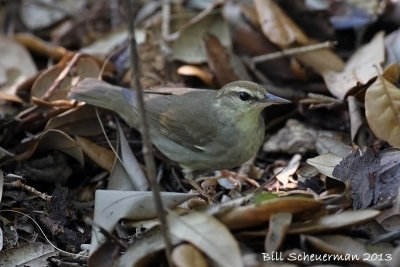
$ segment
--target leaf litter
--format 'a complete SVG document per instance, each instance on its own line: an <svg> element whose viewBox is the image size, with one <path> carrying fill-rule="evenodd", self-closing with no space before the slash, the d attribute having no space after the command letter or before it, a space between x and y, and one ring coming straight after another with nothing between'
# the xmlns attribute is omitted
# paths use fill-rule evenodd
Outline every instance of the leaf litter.
<svg viewBox="0 0 400 267"><path fill-rule="evenodd" d="M339 258L351 256L354 263L363 262L373 266L394 265L399 253L398 216L400 212L399 191L400 106L398 35L399 21L382 11L399 9L398 3L388 1L377 5L377 1L337 1L336 5L325 1L304 1L293 6L287 1L256 0L243 3L231 1L187 1L183 3L151 1L139 7L136 37L138 41L143 73L141 80L146 89L169 86L215 88L237 79L252 80L264 85L271 93L291 99L292 105L265 110L267 125L265 143L259 153L239 169L200 174L198 192L188 185L175 165L156 151L158 178L164 192L160 195L168 207L166 211L173 249L172 258L175 265L206 266L248 266L266 263L290 263L294 254L297 264L317 265L326 261L312 257L328 255L332 264L341 264ZM148 187L139 134L111 112L69 100L66 96L72 87L87 77L100 77L114 84L129 87L130 79L128 33L116 1L96 2L82 0L75 6L48 1L12 3L22 8L11 17L11 2L1 3L5 8L0 16L9 28L1 37L0 54L0 146L1 186L0 261L14 265L25 264L61 265L77 262L84 266L163 266L166 262L160 227ZM336 42L336 46L311 47L332 40ZM273 260L264 259L276 252L286 256ZM362 26L368 31L352 30ZM385 18L390 27L381 23ZM376 255L369 259L364 255Z"/></svg>

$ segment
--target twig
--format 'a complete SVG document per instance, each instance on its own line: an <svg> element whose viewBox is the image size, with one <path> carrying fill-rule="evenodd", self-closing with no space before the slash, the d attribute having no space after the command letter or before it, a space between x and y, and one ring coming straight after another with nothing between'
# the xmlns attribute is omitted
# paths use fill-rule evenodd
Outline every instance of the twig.
<svg viewBox="0 0 400 267"><path fill-rule="evenodd" d="M132 71L131 74L131 82L135 85L134 87L138 93L137 96L138 109L140 117L140 126L143 143L143 148L142 150L146 166L147 176L152 189L155 204L160 222L160 227L165 243L165 252L169 267L173 267L171 256L171 251L172 251L165 211L160 194L160 189L156 179L156 170L155 163L152 151L152 147L147 120L147 115L145 111L145 106L143 96L143 89L140 80L140 69L138 52L136 39L134 34L135 30L134 22L136 15L133 11L133 8L129 0L124 0L123 2L125 6L126 14L126 19L129 31L129 36L131 52L130 58ZM137 0L132 2L137 5Z"/></svg>
<svg viewBox="0 0 400 267"><path fill-rule="evenodd" d="M162 7L162 36L164 40L168 40L170 31L170 16L171 10L170 1L168 0L163 0Z"/></svg>
<svg viewBox="0 0 400 267"><path fill-rule="evenodd" d="M288 49L273 53L252 57L251 60L253 63L257 63L261 62L275 59L287 56L304 53L327 48L334 46L337 42L328 41L326 42L316 44Z"/></svg>
<svg viewBox="0 0 400 267"><path fill-rule="evenodd" d="M17 180L9 183L5 181L4 186L14 188L21 188L37 196L46 201L50 201L52 197L46 194L41 192L30 186L26 185L20 180L19 179Z"/></svg>

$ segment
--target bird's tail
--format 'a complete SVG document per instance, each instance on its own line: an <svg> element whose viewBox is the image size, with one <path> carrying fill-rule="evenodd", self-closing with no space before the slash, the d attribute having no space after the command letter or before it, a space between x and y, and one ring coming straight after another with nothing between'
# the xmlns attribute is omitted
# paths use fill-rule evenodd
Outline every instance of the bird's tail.
<svg viewBox="0 0 400 267"><path fill-rule="evenodd" d="M103 81L93 78L85 78L76 85L76 87L72 88L68 96L69 98L85 102L91 105L108 109L114 111L120 115L131 127L135 127L137 120L135 93L131 90L116 86L111 85Z"/></svg>

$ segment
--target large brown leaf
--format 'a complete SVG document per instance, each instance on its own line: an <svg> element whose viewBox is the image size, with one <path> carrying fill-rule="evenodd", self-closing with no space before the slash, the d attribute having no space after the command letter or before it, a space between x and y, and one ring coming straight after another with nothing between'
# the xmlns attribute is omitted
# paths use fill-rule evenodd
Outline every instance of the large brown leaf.
<svg viewBox="0 0 400 267"><path fill-rule="evenodd" d="M395 147L400 147L400 89L383 77L379 77L367 90L365 98L365 108L366 116L369 126L377 137L388 142Z"/></svg>

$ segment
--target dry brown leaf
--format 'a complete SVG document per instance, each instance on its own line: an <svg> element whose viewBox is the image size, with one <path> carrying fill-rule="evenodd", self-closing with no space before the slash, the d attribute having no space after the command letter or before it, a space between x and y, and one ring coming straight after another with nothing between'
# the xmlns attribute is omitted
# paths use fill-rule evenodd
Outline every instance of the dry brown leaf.
<svg viewBox="0 0 400 267"><path fill-rule="evenodd" d="M385 69L383 74L382 76L386 79L392 83L396 83L399 79L400 81L400 66L397 64L391 64Z"/></svg>
<svg viewBox="0 0 400 267"><path fill-rule="evenodd" d="M344 63L342 59L330 50L331 49L325 48L327 49L322 49L309 52L301 53L297 54L293 56L295 58L305 65L311 68L316 72L322 75L325 71L334 71L338 72L343 70L344 66Z"/></svg>
<svg viewBox="0 0 400 267"><path fill-rule="evenodd" d="M215 83L213 74L207 69L191 65L183 65L177 69L177 73L180 75L187 76L194 76L198 78L204 82L207 85L211 87L216 87L216 83Z"/></svg>
<svg viewBox="0 0 400 267"><path fill-rule="evenodd" d="M174 265L178 267L183 267L187 266L196 267L207 267L208 265L206 260L201 252L194 246L190 244L183 244L174 248L171 255Z"/></svg>
<svg viewBox="0 0 400 267"><path fill-rule="evenodd" d="M268 231L265 242L265 252L271 253L275 251L278 251L283 242L286 235L288 229L292 221L292 215L291 213L283 212L279 212L277 213L272 215L270 221Z"/></svg>
<svg viewBox="0 0 400 267"><path fill-rule="evenodd" d="M303 233L301 234L318 233L340 229L349 226L361 224L368 221L372 220L380 214L381 211L369 209L371 210L365 209L367 210L352 210L346 211L331 215L326 216L304 223L292 224L290 228L289 233L294 234Z"/></svg>
<svg viewBox="0 0 400 267"><path fill-rule="evenodd" d="M115 154L110 150L100 146L96 144L85 138L77 136L75 139L80 146L84 153L91 159L99 166L105 170L109 172L111 171L115 158Z"/></svg>
<svg viewBox="0 0 400 267"><path fill-rule="evenodd" d="M346 64L343 71L339 72L328 70L322 73L325 82L331 94L342 100L343 100L351 89L359 87L366 84L378 75L376 67L383 63L385 55L384 42L384 32L378 32L369 43L358 49Z"/></svg>
<svg viewBox="0 0 400 267"><path fill-rule="evenodd" d="M255 5L261 27L264 34L270 41L282 48L286 48L296 43L303 45L310 43L308 39L304 33L286 13L274 2L270 0L254 0L254 5Z"/></svg>
<svg viewBox="0 0 400 267"><path fill-rule="evenodd" d="M367 120L369 125L376 136L381 139L388 142L390 144L395 147L400 147L400 89L384 78L380 76L367 90L365 98L365 111Z"/></svg>
<svg viewBox="0 0 400 267"><path fill-rule="evenodd" d="M310 210L314 211L322 207L322 203L313 199L298 197L286 197L282 198L273 199L264 202L259 205L253 204L245 206L235 208L228 212L224 214L219 218L228 228L233 230L237 229L241 229L259 225L268 221L271 215L278 212L284 212L297 213Z"/></svg>
<svg viewBox="0 0 400 267"><path fill-rule="evenodd" d="M41 151L58 150L64 153L77 160L82 167L84 165L84 161L83 152L78 144L73 139L63 132L58 130L50 129L42 132L38 140L38 143L36 149Z"/></svg>
<svg viewBox="0 0 400 267"><path fill-rule="evenodd" d="M229 230L222 223L212 216L201 212L193 211L188 214L183 216L179 216L173 213L168 213L168 219L170 234L182 240L187 241L191 243L201 250L216 263L217 266L226 267L239 267L243 266L242 258L240 256L240 251L238 243L234 238Z"/></svg>
<svg viewBox="0 0 400 267"><path fill-rule="evenodd" d="M45 95L47 91L57 78L63 70L65 68L55 65L42 72L39 76L35 81L32 87L31 92L31 97L41 98ZM66 96L67 93L71 87L71 76L66 76L61 82L58 87L59 89L54 92L52 96L49 100L56 100L63 99L68 100Z"/></svg>
<svg viewBox="0 0 400 267"><path fill-rule="evenodd" d="M55 65L49 68L39 75L39 76L35 81L32 87L31 94L32 97L43 98L46 94L50 87L54 84L65 68L63 64L59 63L58 65ZM88 77L97 77L100 72L100 68L95 60L89 57L82 57L75 63L75 68L77 79L81 80ZM66 74L56 88L52 93L48 101L57 100L71 100L66 96L72 87L74 78L72 75Z"/></svg>
<svg viewBox="0 0 400 267"><path fill-rule="evenodd" d="M221 86L239 79L239 77L235 74L234 70L231 65L231 58L232 54L230 54L228 50L224 47L216 36L212 34L206 34L203 40L207 55L209 67L213 71L219 86Z"/></svg>
<svg viewBox="0 0 400 267"><path fill-rule="evenodd" d="M65 56L68 51L64 47L60 46L56 46L52 43L46 42L36 36L33 35L29 33L19 33L15 35L14 36L15 40L22 44L29 49L39 54L50 57L56 60L58 60Z"/></svg>

